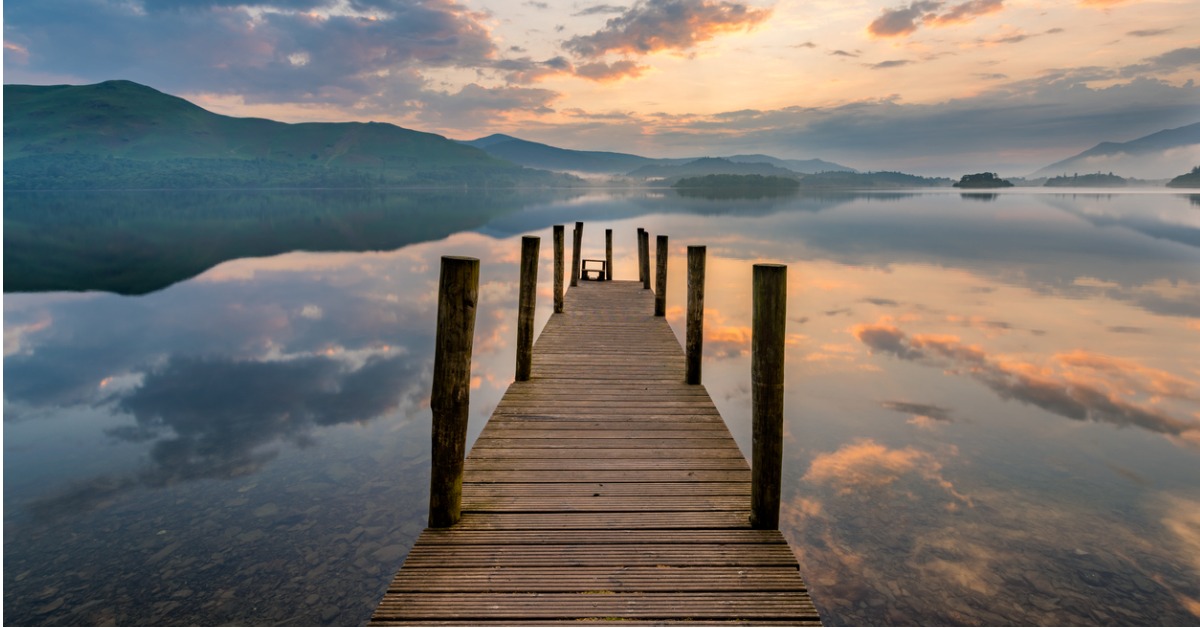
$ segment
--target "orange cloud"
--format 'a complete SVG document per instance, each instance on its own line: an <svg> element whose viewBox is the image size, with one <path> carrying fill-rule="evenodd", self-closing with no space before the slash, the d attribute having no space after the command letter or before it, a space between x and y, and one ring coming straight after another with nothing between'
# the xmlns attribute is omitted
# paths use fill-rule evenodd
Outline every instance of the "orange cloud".
<svg viewBox="0 0 1200 628"><path fill-rule="evenodd" d="M575 76L602 83L613 82L626 78L636 78L640 76L649 68L629 60L622 60L611 63L596 62L579 65L575 69Z"/></svg>

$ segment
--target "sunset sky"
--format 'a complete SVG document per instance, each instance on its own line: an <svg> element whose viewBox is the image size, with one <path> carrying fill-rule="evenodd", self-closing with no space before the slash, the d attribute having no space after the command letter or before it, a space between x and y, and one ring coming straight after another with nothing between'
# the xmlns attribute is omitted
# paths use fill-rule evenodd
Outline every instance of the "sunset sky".
<svg viewBox="0 0 1200 628"><path fill-rule="evenodd" d="M377 120L464 140L499 132L570 148L620 151L663 157L763 152L782 157L828 159L858 168L956 175L970 167L1019 176L1104 141L1124 141L1200 120L1200 3L1193 0L964 0L806 0L641 0L611 3L519 0L10 0L4 8L4 83L80 84L120 78L138 81L228 115L267 117L290 122Z"/></svg>

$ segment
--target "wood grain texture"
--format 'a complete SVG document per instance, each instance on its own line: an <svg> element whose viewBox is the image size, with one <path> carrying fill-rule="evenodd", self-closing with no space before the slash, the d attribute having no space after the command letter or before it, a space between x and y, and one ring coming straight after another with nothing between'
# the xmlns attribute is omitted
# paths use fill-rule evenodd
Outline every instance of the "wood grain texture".
<svg viewBox="0 0 1200 628"><path fill-rule="evenodd" d="M530 380L511 384L465 460L461 519L454 527L423 531L375 612L370 625L555 625L619 621L624 625L702 624L707 625L821 625L791 548L778 530L755 530L749 526L751 470L703 385L686 385L684 352L664 318L654 316L654 293L643 289L643 281L580 282L566 293L564 312L553 314L534 345Z"/></svg>

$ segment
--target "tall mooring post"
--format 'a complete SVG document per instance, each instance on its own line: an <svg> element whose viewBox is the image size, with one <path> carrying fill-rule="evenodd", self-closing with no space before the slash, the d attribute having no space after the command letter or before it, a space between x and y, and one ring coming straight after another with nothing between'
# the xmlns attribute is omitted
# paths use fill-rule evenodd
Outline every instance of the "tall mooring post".
<svg viewBox="0 0 1200 628"><path fill-rule="evenodd" d="M639 227L637 230L636 240L637 244L637 256L638 278L638 282L644 282L645 278L642 262L643 256L643 241L644 229Z"/></svg>
<svg viewBox="0 0 1200 628"><path fill-rule="evenodd" d="M435 353L431 399L432 419L432 445L429 528L445 528L454 525L461 517L461 498L470 390L470 368L478 292L479 260L475 258L443 256L441 261Z"/></svg>
<svg viewBox="0 0 1200 628"><path fill-rule="evenodd" d="M570 283L571 287L577 287L581 269L581 253L583 229L583 222L576 222L575 227L573 243L572 272Z"/></svg>
<svg viewBox="0 0 1200 628"><path fill-rule="evenodd" d="M522 240L517 329L517 343L515 377L516 381L528 381L531 374L534 316L536 301L537 278L540 244L540 237L524 236Z"/></svg>
<svg viewBox="0 0 1200 628"><path fill-rule="evenodd" d="M565 229L563 225L553 225L553 232L554 262L554 313L562 313L564 302L564 233Z"/></svg>
<svg viewBox="0 0 1200 628"><path fill-rule="evenodd" d="M783 428L785 323L786 319L786 266L777 264L755 264L753 268L753 303L751 348L752 426L751 526L756 529L778 529L781 493Z"/></svg>
<svg viewBox="0 0 1200 628"><path fill-rule="evenodd" d="M604 279L607 281L612 281L613 253L613 233L612 229L605 229L606 254L605 275Z"/></svg>
<svg viewBox="0 0 1200 628"><path fill-rule="evenodd" d="M666 304L667 273L668 255L668 236L664 235L658 235L656 241L656 271L655 294L655 316L665 316Z"/></svg>
<svg viewBox="0 0 1200 628"><path fill-rule="evenodd" d="M686 349L686 384L695 385L701 384L701 378L703 347L703 320L706 246L687 246L687 264L688 288L685 341Z"/></svg>
<svg viewBox="0 0 1200 628"><path fill-rule="evenodd" d="M648 231L643 231L641 235L641 258L640 260L643 289L651 289L651 277L650 266L649 235Z"/></svg>

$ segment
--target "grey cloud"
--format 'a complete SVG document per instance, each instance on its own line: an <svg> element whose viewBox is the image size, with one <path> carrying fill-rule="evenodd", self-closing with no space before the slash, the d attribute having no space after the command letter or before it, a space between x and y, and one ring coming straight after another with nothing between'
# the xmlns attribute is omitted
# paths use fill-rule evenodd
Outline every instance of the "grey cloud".
<svg viewBox="0 0 1200 628"><path fill-rule="evenodd" d="M554 111L551 106L560 94L551 90L510 86L490 88L471 83L454 93L445 92L426 95L426 108L422 116L432 121L452 125L476 126L510 111L518 111L536 113L550 113Z"/></svg>
<svg viewBox="0 0 1200 628"><path fill-rule="evenodd" d="M373 101L376 94L388 92L402 96L401 101L419 97L424 89L423 69L434 67L476 67L489 63L497 49L480 17L444 0L423 0L351 3L360 10L381 9L379 20L336 15L318 19L294 10L322 6L313 2L271 2L273 9L253 17L245 2L234 6L219 2L158 2L154 11L137 12L124 2L59 3L24 3L6 8L6 38L28 50L27 60L5 55L5 70L10 76L69 75L96 81L120 77L145 83L169 92L192 91L239 94L249 102L314 102L395 109L395 104Z"/></svg>
<svg viewBox="0 0 1200 628"><path fill-rule="evenodd" d="M841 49L837 49L830 52L829 54L833 56L842 56L854 58L860 56L856 53L852 53Z"/></svg>
<svg viewBox="0 0 1200 628"><path fill-rule="evenodd" d="M1135 30L1125 33L1129 36L1138 37L1154 37L1168 34L1175 31L1177 29L1172 28L1168 29L1153 29Z"/></svg>
<svg viewBox="0 0 1200 628"><path fill-rule="evenodd" d="M868 26L868 31L874 35L882 37L897 36L911 33L917 30L919 21L928 13L936 10L942 6L942 2L927 0L919 0L912 2L909 6L893 9L884 9L880 16Z"/></svg>
<svg viewBox="0 0 1200 628"><path fill-rule="evenodd" d="M1120 69L1120 75L1124 77L1136 77L1148 74L1168 74L1178 71L1196 68L1200 68L1200 46L1190 48L1178 48L1156 56L1145 59L1140 63L1126 66Z"/></svg>
<svg viewBox="0 0 1200 628"><path fill-rule="evenodd" d="M642 55L661 50L685 50L712 38L722 31L751 27L767 19L772 12L768 9L758 9L744 3L724 0L640 0L619 16L609 19L604 28L589 35L574 36L563 44L565 48L581 57L592 58L601 56L609 52Z"/></svg>
<svg viewBox="0 0 1200 628"><path fill-rule="evenodd" d="M872 69L885 69L905 66L914 62L910 60L886 60L886 61L867 65Z"/></svg>
<svg viewBox="0 0 1200 628"><path fill-rule="evenodd" d="M575 16L585 16L601 14L625 13L628 9L624 6L604 4L590 6L573 14Z"/></svg>
<svg viewBox="0 0 1200 628"><path fill-rule="evenodd" d="M614 80L625 77L638 77L646 68L630 60L622 60L612 63L596 62L579 65L575 70L576 76L596 81L605 81Z"/></svg>

